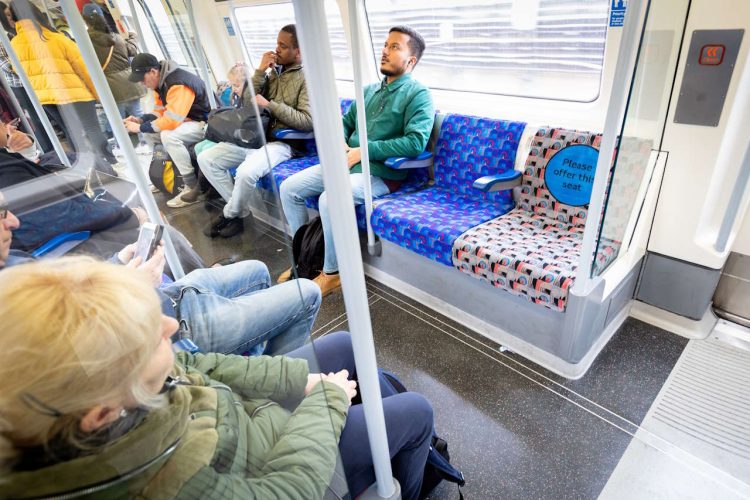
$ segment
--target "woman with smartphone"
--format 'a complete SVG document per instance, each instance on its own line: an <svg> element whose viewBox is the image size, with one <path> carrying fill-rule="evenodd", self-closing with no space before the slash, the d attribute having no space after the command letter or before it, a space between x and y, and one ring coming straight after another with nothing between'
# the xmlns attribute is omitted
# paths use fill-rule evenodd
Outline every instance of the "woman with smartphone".
<svg viewBox="0 0 750 500"><path fill-rule="evenodd" d="M162 314L154 289L139 271L79 257L24 264L0 272L0 316L3 322L4 349L0 350L0 471L3 495L13 498L95 496L110 498L322 498L332 477L340 454L351 494L357 496L373 482L374 476L361 405L352 404L357 386L350 337L344 332L330 334L312 344L280 357L173 354L170 338L178 328L177 321ZM405 500L418 498L433 429L432 407L420 394L405 392L382 399L394 472Z"/></svg>
<svg viewBox="0 0 750 500"><path fill-rule="evenodd" d="M53 151L53 147L37 114L33 112L33 106L21 80L13 69L9 56L2 44L0 44L0 71L11 89L22 110L32 110L32 112L27 113L27 117L33 130L28 132L33 133L39 146L43 152ZM5 30L11 40L16 35L15 23L12 19L10 8L6 3L0 1L0 23Z"/></svg>
<svg viewBox="0 0 750 500"><path fill-rule="evenodd" d="M78 152L86 152L103 155L106 163L96 167L109 174L116 175L110 165L117 163L104 133L100 127L95 106L97 94L80 52L75 43L50 25L39 9L28 0L12 0L11 9L17 34L10 42L45 111L62 127L67 139Z"/></svg>

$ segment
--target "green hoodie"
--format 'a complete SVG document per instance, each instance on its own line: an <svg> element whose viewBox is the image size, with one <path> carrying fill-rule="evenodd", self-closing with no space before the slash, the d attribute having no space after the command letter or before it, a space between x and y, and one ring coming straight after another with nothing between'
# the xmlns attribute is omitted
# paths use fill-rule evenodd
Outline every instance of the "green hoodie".
<svg viewBox="0 0 750 500"><path fill-rule="evenodd" d="M144 421L95 453L32 471L17 471L0 480L0 498L56 497L69 498L262 498L314 499L322 497L333 474L338 454L338 442L346 417L348 402L343 390L328 382L323 382L308 396L303 396L309 370L305 361L282 357L247 357L215 354L195 355L180 353L173 374L181 383L169 393L169 403L165 407L150 411Z"/></svg>
<svg viewBox="0 0 750 500"><path fill-rule="evenodd" d="M435 113L429 89L412 78L411 72L388 84L385 77L380 84L367 85L364 90L364 95L371 174L388 180L404 180L407 176L407 170L393 170L385 166L383 162L390 157L414 157L425 151L433 126ZM345 140L350 147L359 147L360 143L357 128L357 110L355 101L343 117ZM360 163L350 169L350 173L362 172Z"/></svg>

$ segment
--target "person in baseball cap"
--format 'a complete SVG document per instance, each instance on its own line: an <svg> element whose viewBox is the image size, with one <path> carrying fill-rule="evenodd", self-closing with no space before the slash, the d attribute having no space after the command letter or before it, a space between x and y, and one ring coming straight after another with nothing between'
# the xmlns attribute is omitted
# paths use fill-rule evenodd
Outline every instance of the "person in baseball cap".
<svg viewBox="0 0 750 500"><path fill-rule="evenodd" d="M128 79L132 82L143 82L146 73L152 69L159 70L160 64L157 58L151 54L147 53L139 53L131 60L131 73Z"/></svg>

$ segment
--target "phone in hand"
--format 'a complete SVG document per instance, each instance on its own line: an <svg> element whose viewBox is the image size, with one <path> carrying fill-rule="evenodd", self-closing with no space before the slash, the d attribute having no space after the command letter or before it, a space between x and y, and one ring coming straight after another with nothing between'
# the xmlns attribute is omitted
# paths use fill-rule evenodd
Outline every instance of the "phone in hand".
<svg viewBox="0 0 750 500"><path fill-rule="evenodd" d="M134 259L139 256L141 257L141 263L145 262L152 257L161 240L164 226L150 222L146 222L141 226L135 252L133 257Z"/></svg>

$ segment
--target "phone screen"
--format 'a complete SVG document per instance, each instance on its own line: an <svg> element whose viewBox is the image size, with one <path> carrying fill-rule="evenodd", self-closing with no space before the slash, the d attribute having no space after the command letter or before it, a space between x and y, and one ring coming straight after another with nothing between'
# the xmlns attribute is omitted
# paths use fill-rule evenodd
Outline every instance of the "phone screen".
<svg viewBox="0 0 750 500"><path fill-rule="evenodd" d="M158 244L161 238L161 226L146 221L141 227L135 251L134 258L140 256L142 263L150 259Z"/></svg>

